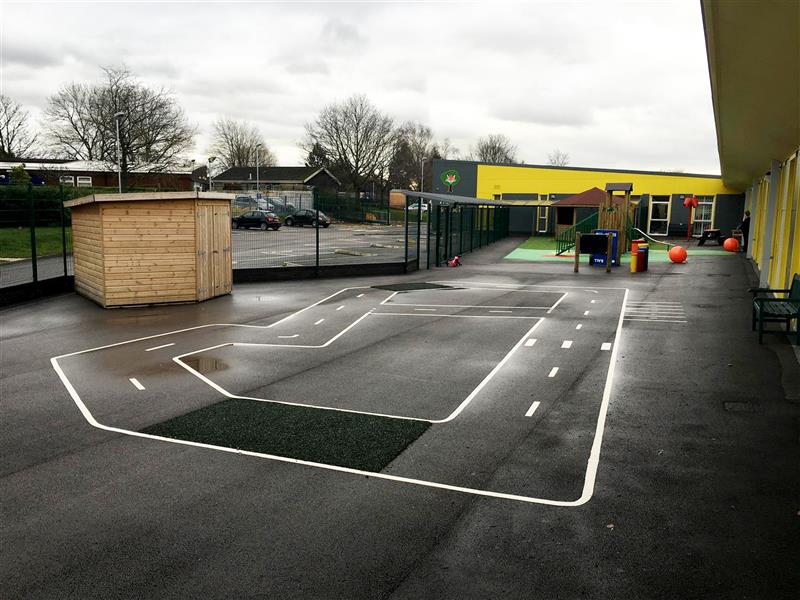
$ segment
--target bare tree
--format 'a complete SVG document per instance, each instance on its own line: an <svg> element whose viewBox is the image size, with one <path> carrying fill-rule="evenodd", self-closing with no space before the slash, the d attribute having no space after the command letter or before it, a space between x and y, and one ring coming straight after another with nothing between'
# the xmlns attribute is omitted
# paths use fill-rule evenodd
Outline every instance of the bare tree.
<svg viewBox="0 0 800 600"><path fill-rule="evenodd" d="M470 156L472 160L476 160L482 162L502 164L508 164L517 162L517 148L504 134L491 134L486 137L479 138L475 146L470 151Z"/></svg>
<svg viewBox="0 0 800 600"><path fill-rule="evenodd" d="M395 149L397 135L392 119L373 106L365 95L354 95L343 102L331 104L323 108L316 120L306 125L306 136L300 147L310 154L315 148L317 153L321 150L336 167L338 172L352 187L355 192L359 192L369 178L381 177L386 173Z"/></svg>
<svg viewBox="0 0 800 600"><path fill-rule="evenodd" d="M8 96L0 94L0 159L8 160L23 157L33 149L37 141L37 136L31 132L29 124L29 112L23 109L21 105Z"/></svg>
<svg viewBox="0 0 800 600"><path fill-rule="evenodd" d="M211 154L217 156L220 168L255 166L258 158L259 166L274 166L277 158L267 145L262 134L254 124L244 121L239 121L226 117L221 117L214 121Z"/></svg>
<svg viewBox="0 0 800 600"><path fill-rule="evenodd" d="M192 144L195 128L189 124L182 109L178 106L170 91L164 88L149 88L138 82L133 74L123 67L103 68L104 80L101 84L88 85L74 82L66 85L50 98L45 113L48 118L47 134L57 153L66 158L105 161L111 169L117 166L117 115L120 115L120 167L124 187L128 187L129 173L134 170L161 172L177 167L183 162L182 155Z"/></svg>
<svg viewBox="0 0 800 600"><path fill-rule="evenodd" d="M558 148L548 154L547 164L553 166L565 166L569 164L570 158L568 153L560 151Z"/></svg>
<svg viewBox="0 0 800 600"><path fill-rule="evenodd" d="M450 159L458 159L460 155L459 149L451 144L450 138L444 138L442 141L435 144L433 154L435 158Z"/></svg>

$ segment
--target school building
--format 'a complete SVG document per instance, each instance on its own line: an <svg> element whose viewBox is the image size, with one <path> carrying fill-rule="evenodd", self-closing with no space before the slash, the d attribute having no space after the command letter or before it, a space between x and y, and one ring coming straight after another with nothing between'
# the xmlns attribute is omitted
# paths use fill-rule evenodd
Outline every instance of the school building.
<svg viewBox="0 0 800 600"><path fill-rule="evenodd" d="M722 177L726 185L746 191L745 207L753 213L748 253L759 273L761 286L783 289L790 287L792 275L800 272L800 173L798 153L800 149L800 2L772 0L754 1L703 0L701 3Z"/></svg>
<svg viewBox="0 0 800 600"><path fill-rule="evenodd" d="M692 234L699 237L705 229L719 229L727 235L740 224L743 216L745 197L741 190L725 184L720 176L682 173L668 173L632 170L530 165L501 165L467 161L434 160L432 167L433 191L504 201L513 205L510 212L510 232L537 235L554 235L596 213L607 183L629 183L633 184L632 201L637 207L634 217L636 226L653 236L686 236L689 225L689 209L683 206L686 196L698 198L699 204L692 217Z"/></svg>

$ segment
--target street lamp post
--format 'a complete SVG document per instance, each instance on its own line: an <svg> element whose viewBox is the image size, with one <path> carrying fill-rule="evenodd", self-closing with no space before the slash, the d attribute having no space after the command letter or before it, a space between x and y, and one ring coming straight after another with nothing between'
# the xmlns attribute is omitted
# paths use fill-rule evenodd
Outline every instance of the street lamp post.
<svg viewBox="0 0 800 600"><path fill-rule="evenodd" d="M207 174L209 189L208 191L211 192L212 190L212 185L211 164L216 160L217 156L212 156L207 159Z"/></svg>
<svg viewBox="0 0 800 600"><path fill-rule="evenodd" d="M116 147L117 153L118 175L118 191L121 195L122 191L121 168L121 159L120 154L121 154L120 131L120 118L126 114L120 111L114 114L116 125Z"/></svg>
<svg viewBox="0 0 800 600"><path fill-rule="evenodd" d="M421 174L419 190L421 192L425 191L424 190L424 163L426 159L422 158L420 162L421 162Z"/></svg>
<svg viewBox="0 0 800 600"><path fill-rule="evenodd" d="M259 148L263 145L259 143L255 146L256 158L256 199L260 198L259 197Z"/></svg>

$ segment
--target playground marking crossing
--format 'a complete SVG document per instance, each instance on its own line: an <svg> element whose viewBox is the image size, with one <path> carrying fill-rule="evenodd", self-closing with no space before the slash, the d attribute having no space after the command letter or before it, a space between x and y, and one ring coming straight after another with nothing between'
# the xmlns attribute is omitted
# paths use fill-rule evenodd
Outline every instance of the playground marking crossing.
<svg viewBox="0 0 800 600"><path fill-rule="evenodd" d="M155 435L103 424L96 420L65 373L59 361L69 357L183 333L218 327L236 327L258 329L269 329L287 321L306 311L327 301L343 292L369 286L359 286L342 289L267 326L223 323L205 324L105 345L52 357L51 365L70 396L87 422L95 428L124 435L167 443L206 449L304 466L438 489L458 492L484 497L561 507L578 507L589 501L593 495L599 464L600 454L618 354L619 344L613 345L592 443L580 497L574 500L558 500L473 488L379 472L375 472L264 453ZM544 319L538 318L536 324L520 340L479 386L481 388L524 342L531 340L526 338ZM620 340L629 290L625 288L597 288L624 291L614 339ZM369 315L393 316L401 313L376 313L369 311L328 341L326 346L332 343ZM530 318L534 317L476 315L471 318ZM571 287L597 293L597 291L578 286L539 286L529 285L523 287ZM415 315L411 316L450 317L470 318L465 315ZM473 399L469 396L456 411L460 411ZM480 389L476 388L470 396L476 395ZM271 344L278 347L288 347L284 344ZM197 350L190 354L204 351ZM446 282L451 285L456 282Z"/></svg>

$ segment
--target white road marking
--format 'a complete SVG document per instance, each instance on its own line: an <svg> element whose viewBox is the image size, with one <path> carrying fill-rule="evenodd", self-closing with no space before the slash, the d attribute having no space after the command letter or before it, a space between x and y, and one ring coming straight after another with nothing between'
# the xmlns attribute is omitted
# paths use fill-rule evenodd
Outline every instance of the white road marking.
<svg viewBox="0 0 800 600"><path fill-rule="evenodd" d="M681 320L657 319L630 318L625 317L625 321L634 321L657 322L680 323L686 323L689 321Z"/></svg>
<svg viewBox="0 0 800 600"><path fill-rule="evenodd" d="M326 319L322 318L318 320L314 323L315 326L321 324Z"/></svg>
<svg viewBox="0 0 800 600"><path fill-rule="evenodd" d="M176 344L174 343L167 343L169 344L165 344L158 346L146 349L145 352L148 352L168 347L173 346Z"/></svg>
<svg viewBox="0 0 800 600"><path fill-rule="evenodd" d="M539 406L540 405L540 401L534 401L528 410L525 414L525 417L531 417Z"/></svg>
<svg viewBox="0 0 800 600"><path fill-rule="evenodd" d="M554 378L557 373L559 369L559 367L553 367L549 373L548 376L550 378Z"/></svg>
<svg viewBox="0 0 800 600"><path fill-rule="evenodd" d="M597 301L593 299L592 299L590 302L590 304L593 304Z"/></svg>
<svg viewBox="0 0 800 600"><path fill-rule="evenodd" d="M555 308L563 301L566 297L568 293L564 292L562 296L548 309L547 314L548 314L552 313Z"/></svg>
<svg viewBox="0 0 800 600"><path fill-rule="evenodd" d="M578 330L582 329L582 324L580 323L578 324L577 324L575 329Z"/></svg>
<svg viewBox="0 0 800 600"><path fill-rule="evenodd" d="M570 340L566 340L562 342L561 348L563 349L567 349L571 348L573 342Z"/></svg>
<svg viewBox="0 0 800 600"><path fill-rule="evenodd" d="M602 343L601 348L602 351L607 351L611 350L612 344L607 342L606 343Z"/></svg>
<svg viewBox="0 0 800 600"><path fill-rule="evenodd" d="M589 314L589 311L587 310L588 311L584 311L583 315L586 316L590 315Z"/></svg>
<svg viewBox="0 0 800 600"><path fill-rule="evenodd" d="M415 311L425 311L436 312L437 309L431 308L416 308Z"/></svg>
<svg viewBox="0 0 800 600"><path fill-rule="evenodd" d="M487 312L492 313L507 313L505 314L513 313L513 311L509 310L490 310Z"/></svg>
<svg viewBox="0 0 800 600"><path fill-rule="evenodd" d="M135 378L129 378L129 380L137 389L141 391L145 390L145 387Z"/></svg>
<svg viewBox="0 0 800 600"><path fill-rule="evenodd" d="M524 345L527 347L531 347L536 343L537 339L533 338L526 340L526 341Z"/></svg>
<svg viewBox="0 0 800 600"><path fill-rule="evenodd" d="M337 307L336 311L342 310L344 307L344 305L339 305L341 306Z"/></svg>
<svg viewBox="0 0 800 600"><path fill-rule="evenodd" d="M299 337L299 334L294 334L292 335L279 335L278 338L285 339L290 339Z"/></svg>
<svg viewBox="0 0 800 600"><path fill-rule="evenodd" d="M362 293L360 294L359 294L355 297L360 298L362 297L366 294Z"/></svg>

